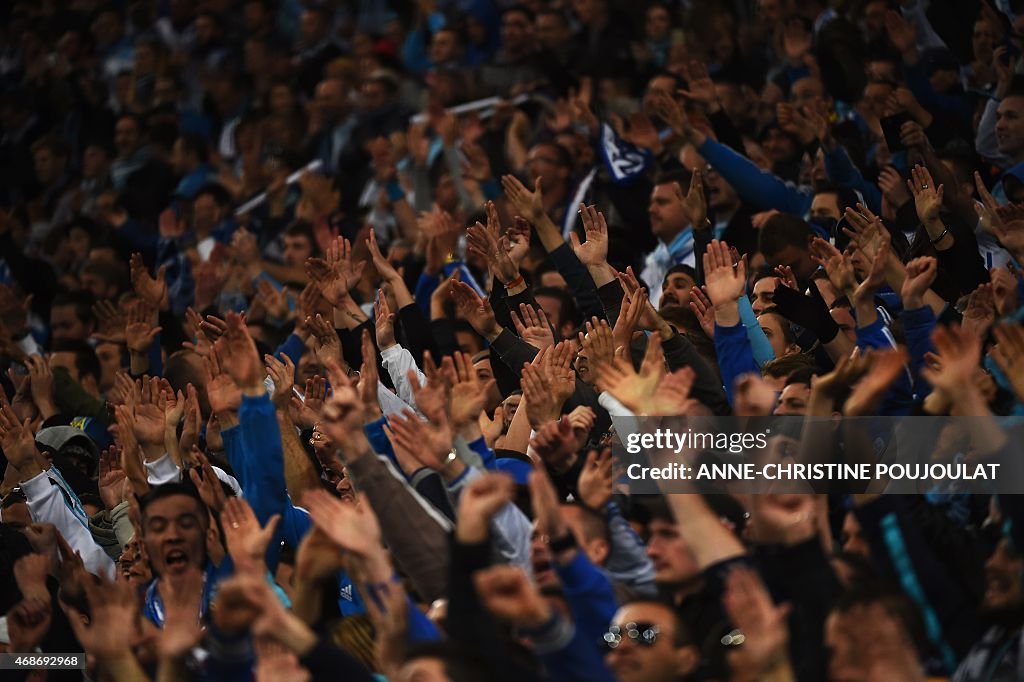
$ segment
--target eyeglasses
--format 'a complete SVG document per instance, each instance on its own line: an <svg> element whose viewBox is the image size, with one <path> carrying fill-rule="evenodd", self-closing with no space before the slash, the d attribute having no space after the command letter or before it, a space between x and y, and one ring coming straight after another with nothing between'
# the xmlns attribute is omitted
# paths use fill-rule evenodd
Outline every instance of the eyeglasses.
<svg viewBox="0 0 1024 682"><path fill-rule="evenodd" d="M621 626L612 625L603 636L602 646L607 650L611 650L617 648L625 636L635 644L647 647L651 647L655 644L660 631L657 625L644 622L631 622Z"/></svg>

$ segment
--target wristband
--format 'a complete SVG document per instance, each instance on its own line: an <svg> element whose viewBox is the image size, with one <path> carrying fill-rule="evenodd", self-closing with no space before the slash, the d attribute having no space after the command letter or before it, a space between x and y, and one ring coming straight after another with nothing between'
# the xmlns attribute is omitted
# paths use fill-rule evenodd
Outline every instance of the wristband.
<svg viewBox="0 0 1024 682"><path fill-rule="evenodd" d="M560 537L551 539L548 544L550 551L555 554L558 554L578 547L577 541L575 535L570 531Z"/></svg>
<svg viewBox="0 0 1024 682"><path fill-rule="evenodd" d="M406 194L400 183L394 179L387 182L386 189L389 200L393 203L406 198Z"/></svg>
<svg viewBox="0 0 1024 682"><path fill-rule="evenodd" d="M936 238L928 240L932 246L934 246L945 238L950 232L947 226Z"/></svg>
<svg viewBox="0 0 1024 682"><path fill-rule="evenodd" d="M511 290L516 288L525 284L525 280L522 274L519 274L515 279L508 283L504 285L506 290Z"/></svg>

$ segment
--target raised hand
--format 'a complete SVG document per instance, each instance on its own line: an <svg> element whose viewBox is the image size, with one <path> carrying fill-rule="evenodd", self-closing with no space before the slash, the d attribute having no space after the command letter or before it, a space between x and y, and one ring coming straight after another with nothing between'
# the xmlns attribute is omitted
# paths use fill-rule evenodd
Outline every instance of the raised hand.
<svg viewBox="0 0 1024 682"><path fill-rule="evenodd" d="M944 391L951 396L955 396L966 387L973 385L973 377L975 368L979 363L981 351L981 338L972 334L959 325L935 327L932 338L941 359L941 368L926 367L922 371L922 376L935 387Z"/></svg>
<svg viewBox="0 0 1024 682"><path fill-rule="evenodd" d="M306 493L304 500L314 524L331 540L344 551L349 552L364 560L383 555L382 536L378 520L368 501L359 495L354 503L346 503L321 490L312 490Z"/></svg>
<svg viewBox="0 0 1024 682"><path fill-rule="evenodd" d="M313 522L314 526L303 538L296 553L295 569L297 578L303 581L318 583L332 577L344 567L344 550ZM304 503L309 504L309 491L304 498Z"/></svg>
<svg viewBox="0 0 1024 682"><path fill-rule="evenodd" d="M123 405L115 407L115 416L118 428L117 437L120 442L121 452L121 465L127 476L134 494L141 495L149 490L148 476L142 462L143 455L135 433L135 419L132 407Z"/></svg>
<svg viewBox="0 0 1024 682"><path fill-rule="evenodd" d="M460 431L468 426L477 424L479 418L484 409L486 402L486 397L494 380L481 381L473 367L471 359L467 354L457 351L453 355L454 365L456 373L456 381L452 388L449 398L449 410L452 424L456 431Z"/></svg>
<svg viewBox="0 0 1024 682"><path fill-rule="evenodd" d="M342 351L340 339L333 325L327 322L319 313L314 316L306 318L305 325L312 335L314 342L313 349L315 357L320 364L325 365L331 361L340 361L342 357Z"/></svg>
<svg viewBox="0 0 1024 682"><path fill-rule="evenodd" d="M846 295L850 295L857 286L856 277L853 264L849 254L841 252L829 242L819 237L815 237L812 241L810 250L812 259L824 269L833 287Z"/></svg>
<svg viewBox="0 0 1024 682"><path fill-rule="evenodd" d="M366 261L352 264L352 248L350 242L342 237L336 237L328 244L324 259L308 259L307 264L307 269L312 279L316 279L320 284L322 296L334 307L340 307L343 301L350 293L361 277Z"/></svg>
<svg viewBox="0 0 1024 682"><path fill-rule="evenodd" d="M474 479L463 491L460 497L457 517L456 536L459 542L470 544L482 542L489 536L490 522L500 509L510 502L515 494L515 484L512 478L502 473L488 472Z"/></svg>
<svg viewBox="0 0 1024 682"><path fill-rule="evenodd" d="M321 427L334 443L338 445L344 458L349 461L365 454L368 444L362 430L367 409L354 384L336 361L332 361L327 365L329 381L332 387L332 394L327 401L321 414L322 418Z"/></svg>
<svg viewBox="0 0 1024 682"><path fill-rule="evenodd" d="M274 287L267 279L260 278L256 284L257 292L254 301L265 309L268 317L275 321L287 321L291 316L289 305L289 290L287 286L283 286L279 289Z"/></svg>
<svg viewBox="0 0 1024 682"><path fill-rule="evenodd" d="M189 453L194 445L198 443L202 417L197 389L189 382L186 387L183 409L183 423L178 445L181 453Z"/></svg>
<svg viewBox="0 0 1024 682"><path fill-rule="evenodd" d="M597 383L600 368L613 362L617 347L614 335L606 320L595 317L585 323L586 333L580 331L578 340L582 349L579 357L587 359L585 363L579 363L578 368L581 378L587 383L592 385Z"/></svg>
<svg viewBox="0 0 1024 682"><path fill-rule="evenodd" d="M884 602L880 600L868 603L860 602L843 611L836 611L830 618L830 630L837 644L831 648L830 667L840 671L843 679L870 680L899 680L907 682L924 682L927 678L912 644L912 638L898 616L892 614Z"/></svg>
<svg viewBox="0 0 1024 682"><path fill-rule="evenodd" d="M545 371L535 360L533 364L525 364L522 372L521 381L526 412L532 429L536 431L544 424L556 420L559 413L560 405L556 401ZM538 359L543 357L538 354Z"/></svg>
<svg viewBox="0 0 1024 682"><path fill-rule="evenodd" d="M9 638L8 653L16 653L29 654L35 651L49 631L52 620L52 604L48 593L38 595L24 596L6 615Z"/></svg>
<svg viewBox="0 0 1024 682"><path fill-rule="evenodd" d="M134 434L141 446L156 446L163 447L165 438L165 410L162 401L162 386L159 379L147 376L143 376L141 380L135 381Z"/></svg>
<svg viewBox="0 0 1024 682"><path fill-rule="evenodd" d="M39 597L49 603L50 599L50 594L46 584L47 576L51 569L50 558L40 553L31 553L23 556L14 563L13 571L16 584L23 597Z"/></svg>
<svg viewBox="0 0 1024 682"><path fill-rule="evenodd" d="M553 331L546 315L542 308L535 309L526 303L521 303L519 316L513 309L511 313L512 321L520 338L539 350L553 346L555 342Z"/></svg>
<svg viewBox="0 0 1024 682"><path fill-rule="evenodd" d="M375 230L370 229L366 243L374 268L382 279L386 281L400 281L402 278L391 262L383 255L377 242L376 234Z"/></svg>
<svg viewBox="0 0 1024 682"><path fill-rule="evenodd" d="M137 295L156 310L166 309L169 304L168 288L165 277L167 265L160 266L155 278L151 276L143 261L141 254L133 253L130 259L130 275L132 284Z"/></svg>
<svg viewBox="0 0 1024 682"><path fill-rule="evenodd" d="M620 117L614 113L610 114L611 122L619 137L636 146L652 151L655 155L660 154L664 147L664 143L659 137L657 129L647 114L641 111L632 113L629 117L628 129L623 123Z"/></svg>
<svg viewBox="0 0 1024 682"><path fill-rule="evenodd" d="M211 336L204 330L204 318L191 307L188 307L185 313L185 322L184 327L188 337L195 340L183 342L183 348L193 351L202 356L208 355L216 338Z"/></svg>
<svg viewBox="0 0 1024 682"><path fill-rule="evenodd" d="M810 121L797 106L784 102L779 102L776 106L776 113L779 126L786 132L797 137L806 146L817 140L815 130Z"/></svg>
<svg viewBox="0 0 1024 682"><path fill-rule="evenodd" d="M208 403L212 414L218 415L236 412L239 408L241 403L241 391L229 375L221 369L219 353L214 347L211 353L203 358L206 377L205 383L207 394Z"/></svg>
<svg viewBox="0 0 1024 682"><path fill-rule="evenodd" d="M557 472L562 472L568 469L575 463L579 440L571 422L567 417L559 420L547 422L537 429L530 443L530 447L541 459L548 466Z"/></svg>
<svg viewBox="0 0 1024 682"><path fill-rule="evenodd" d="M678 94L689 100L703 104L709 113L715 113L720 107L717 91L706 64L698 60L694 59L683 65L685 78L687 82L687 89L678 89Z"/></svg>
<svg viewBox="0 0 1024 682"><path fill-rule="evenodd" d="M384 430L397 452L402 451L403 468L412 468L407 473L411 475L417 468L424 467L437 471L444 469L453 444L453 435L446 416L442 418L440 424L426 423L410 410L401 415L392 415ZM461 473L462 469L456 460L455 474Z"/></svg>
<svg viewBox="0 0 1024 682"><path fill-rule="evenodd" d="M728 658L731 674L738 679L765 679L765 674L787 665L789 632L787 619L790 611L789 605L776 606L756 571L748 567L737 565L730 570L725 579L725 591L722 598L724 607L730 622L745 634L743 645L730 652Z"/></svg>
<svg viewBox="0 0 1024 682"><path fill-rule="evenodd" d="M649 402L648 413L669 416L680 416L690 414L697 410L697 401L689 398L690 393L696 376L694 370L687 365L670 374L665 374L658 383Z"/></svg>
<svg viewBox="0 0 1024 682"><path fill-rule="evenodd" d="M500 179L507 199L515 208L518 213L534 224L546 217L543 204L542 183L542 178L537 177L533 191L528 190L519 179L512 175L505 175Z"/></svg>
<svg viewBox="0 0 1024 682"><path fill-rule="evenodd" d="M295 423L303 428L312 428L318 419L326 398L326 380L318 375L314 376L306 380L303 398L293 397L291 404L293 408L292 418Z"/></svg>
<svg viewBox="0 0 1024 682"><path fill-rule="evenodd" d="M264 368L255 345L242 318L239 314L232 312L227 315L227 329L223 337L217 341L216 348L222 369L231 376L242 392L248 395L262 395L265 391L263 380L265 376Z"/></svg>
<svg viewBox="0 0 1024 682"><path fill-rule="evenodd" d="M879 172L878 184L884 196L893 209L898 209L912 199L913 193L908 191L906 184L896 169L891 166L886 166Z"/></svg>
<svg viewBox="0 0 1024 682"><path fill-rule="evenodd" d="M220 481L208 459L197 447L193 446L191 456L198 464L198 468L189 468L189 476L207 507L219 515L224 508L227 501L227 496L222 487Z"/></svg>
<svg viewBox="0 0 1024 682"><path fill-rule="evenodd" d="M138 300L127 306L124 334L125 344L131 352L143 355L147 354L151 346L163 328L153 325L154 309L146 300Z"/></svg>
<svg viewBox="0 0 1024 682"><path fill-rule="evenodd" d="M451 359L447 357L442 360L441 369L437 366L429 352L424 352L423 369L427 381L423 385L419 380L414 371L410 370L407 375L417 408L429 420L440 422L446 418L445 412L449 393L455 377L455 369Z"/></svg>
<svg viewBox="0 0 1024 682"><path fill-rule="evenodd" d="M92 307L93 316L96 320L98 329L92 336L99 341L113 343L124 343L125 318L123 312L109 300L99 300Z"/></svg>
<svg viewBox="0 0 1024 682"><path fill-rule="evenodd" d="M746 263L742 260L734 265L728 244L713 239L704 255L705 289L708 297L715 309L717 322L723 326L734 326L738 320L738 299L744 292L746 281ZM735 308L735 314L731 313Z"/></svg>
<svg viewBox="0 0 1024 682"><path fill-rule="evenodd" d="M575 374L568 364L571 360L571 348L568 342L563 342L552 348L541 351L530 364L524 365L522 377L522 383L527 412L531 425L535 430L547 422L556 420L564 403L572 394L575 389Z"/></svg>
<svg viewBox="0 0 1024 682"><path fill-rule="evenodd" d="M588 454L577 481L577 491L583 504L589 508L603 513L605 507L612 497L614 480L614 460L610 447L601 451L591 450Z"/></svg>
<svg viewBox="0 0 1024 682"><path fill-rule="evenodd" d="M101 500L108 511L112 510L125 499L125 482L127 476L120 462L120 450L115 445L100 452L98 475L98 486Z"/></svg>
<svg viewBox="0 0 1024 682"><path fill-rule="evenodd" d="M382 415L379 405L378 389L379 384L378 354L371 339L369 331L364 328L361 338L361 352L362 362L356 387L357 392L364 406L364 416L367 421L379 419Z"/></svg>
<svg viewBox="0 0 1024 682"><path fill-rule="evenodd" d="M1006 376L1019 401L1024 397L1024 328L1019 324L1004 324L994 328L993 332L997 342L990 352L992 358Z"/></svg>
<svg viewBox="0 0 1024 682"><path fill-rule="evenodd" d="M872 212L864 204L858 203L855 207L847 207L844 214L846 223L850 227L844 227L843 231L850 239L851 246L862 251L867 259L873 259L884 242L891 242L891 237L879 217Z"/></svg>
<svg viewBox="0 0 1024 682"><path fill-rule="evenodd" d="M690 122L683 107L668 93L661 92L653 95L650 99L651 112L663 120L677 136L687 137L693 130Z"/></svg>
<svg viewBox="0 0 1024 682"><path fill-rule="evenodd" d="M30 355L25 357L24 363L29 373L29 386L32 399L42 419L47 419L58 412L54 397L54 377L48 360L43 355Z"/></svg>
<svg viewBox="0 0 1024 682"><path fill-rule="evenodd" d="M588 207L581 203L579 209L582 220L586 241L581 243L575 231L570 232L570 243L575 254L582 264L589 267L599 266L607 262L608 248L608 228L604 215L593 206Z"/></svg>
<svg viewBox="0 0 1024 682"><path fill-rule="evenodd" d="M968 296L968 303L963 315L962 323L963 327L980 338L985 336L995 320L996 315L992 283L982 283Z"/></svg>
<svg viewBox="0 0 1024 682"><path fill-rule="evenodd" d="M508 285L519 277L518 267L512 261L507 251L502 244L501 231L496 208L492 202L488 202L486 206L488 217L488 224L485 228L479 221L474 225L469 227L467 233L467 247L469 251L484 260L495 277L503 284Z"/></svg>
<svg viewBox="0 0 1024 682"><path fill-rule="evenodd" d="M159 584L160 595L165 611L164 624L157 640L157 650L159 657L165 661L172 661L188 653L199 643L202 637L202 631L200 618L203 593L203 575L200 569L194 567L172 580L162 580Z"/></svg>
<svg viewBox="0 0 1024 682"><path fill-rule="evenodd" d="M270 354L264 355L265 367L274 384L272 400L279 409L286 409L290 403L293 393L295 370L294 364L287 354L281 353L282 360Z"/></svg>
<svg viewBox="0 0 1024 682"><path fill-rule="evenodd" d="M518 269L528 253L530 245L531 232L530 223L518 215L513 218L513 225L507 229L506 233L502 241L505 249L511 261Z"/></svg>
<svg viewBox="0 0 1024 682"><path fill-rule="evenodd" d="M889 39L898 52L905 54L915 49L916 41L916 31L913 25L906 21L902 15L895 11L891 10L886 12L885 23Z"/></svg>
<svg viewBox="0 0 1024 682"><path fill-rule="evenodd" d="M691 294L690 309L696 316L705 335L710 339L714 339L715 321L715 310L713 305L710 300L702 289L698 287L691 287Z"/></svg>
<svg viewBox="0 0 1024 682"><path fill-rule="evenodd" d="M451 284L451 295L456 307L457 316L468 321L475 331L489 340L496 338L502 329L496 320L494 312L488 300L480 297L473 288L463 282L452 279Z"/></svg>
<svg viewBox="0 0 1024 682"><path fill-rule="evenodd" d="M304 172L300 177L298 182L301 192L301 198L296 211L296 217L305 219L315 224L319 220L325 217L337 207L339 197L338 192L333 189L331 178L322 174L313 172Z"/></svg>
<svg viewBox="0 0 1024 682"><path fill-rule="evenodd" d="M396 315L392 311L387 297L382 289L379 289L374 304L374 319L375 333L377 345L382 351L396 345L395 330L394 328Z"/></svg>
<svg viewBox="0 0 1024 682"><path fill-rule="evenodd" d="M266 551L280 521L280 515L276 514L269 518L265 527L261 527L250 505L242 498L232 497L225 502L221 515L224 536L228 551L238 572L264 573L266 569L265 562Z"/></svg>
<svg viewBox="0 0 1024 682"><path fill-rule="evenodd" d="M924 304L923 297L934 282L937 275L937 260L932 257L919 257L908 262L906 266L906 276L900 293L904 309L913 310L921 308Z"/></svg>
<svg viewBox="0 0 1024 682"><path fill-rule="evenodd" d="M649 337L644 359L639 373L633 368L632 361L626 357L618 357L612 365L602 367L599 371L599 389L607 391L637 415L652 414L660 414L650 400L665 373L664 355L662 351L660 337L655 334Z"/></svg>
<svg viewBox="0 0 1024 682"><path fill-rule="evenodd" d="M473 574L474 585L483 604L494 616L519 627L539 627L551 618L552 608L520 567L506 566L492 566Z"/></svg>
<svg viewBox="0 0 1024 682"><path fill-rule="evenodd" d="M612 331L612 339L615 350L622 349L628 351L634 335L644 318L649 302L646 289L641 288L634 291L627 290L624 294L623 303Z"/></svg>
<svg viewBox="0 0 1024 682"><path fill-rule="evenodd" d="M914 198L917 214L922 223L927 226L941 221L941 211L944 194L944 185L935 186L934 180L926 167L917 164L911 171L911 179L907 181L907 186Z"/></svg>
<svg viewBox="0 0 1024 682"><path fill-rule="evenodd" d="M125 581L119 580L112 582L100 575L82 581L90 608L88 619L73 606L65 604L64 608L68 615L68 620L78 641L86 651L101 661L108 661L126 656L134 662L132 648L141 637L138 626L139 604L134 589Z"/></svg>
<svg viewBox="0 0 1024 682"><path fill-rule="evenodd" d="M865 356L869 367L861 379L857 382L843 406L843 414L850 417L877 415L877 410L885 394L896 380L905 372L907 357L906 352L901 349L874 350Z"/></svg>
<svg viewBox="0 0 1024 682"><path fill-rule="evenodd" d="M768 385L759 373L750 373L738 378L735 383L734 394L734 412L737 417L766 417L771 415L777 399L775 391Z"/></svg>
<svg viewBox="0 0 1024 682"><path fill-rule="evenodd" d="M884 241L872 259L870 265L870 269L862 282L852 291L851 300L855 305L867 305L873 300L874 294L885 284L885 266L888 258L890 245L889 241ZM857 320L861 326L868 324L871 320Z"/></svg>
<svg viewBox="0 0 1024 682"><path fill-rule="evenodd" d="M1005 268L992 268L990 272L994 302L997 315L1003 317L1011 314L1018 309L1018 277ZM39 411L46 413L41 406ZM35 378L33 378L33 389L35 385Z"/></svg>

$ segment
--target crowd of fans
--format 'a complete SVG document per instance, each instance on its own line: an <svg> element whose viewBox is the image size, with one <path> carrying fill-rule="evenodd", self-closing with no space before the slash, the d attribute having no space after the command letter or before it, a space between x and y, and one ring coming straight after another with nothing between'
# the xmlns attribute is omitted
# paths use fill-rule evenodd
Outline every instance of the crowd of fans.
<svg viewBox="0 0 1024 682"><path fill-rule="evenodd" d="M725 417L773 419L770 456L782 461L869 461L882 455L886 439L810 417L971 417L944 421L926 462L1015 462L1021 454L1011 418L1024 413L1024 4L1018 0L442 0L12 0L0 6L0 420L0 649L23 661L4 680L309 680L637 682L792 680L1005 682L1024 679L1024 508L1018 498L950 486L899 496L852 484L754 495L720 484L682 494L630 495L615 457L622 417ZM85 652L85 670L32 670L44 654Z"/></svg>

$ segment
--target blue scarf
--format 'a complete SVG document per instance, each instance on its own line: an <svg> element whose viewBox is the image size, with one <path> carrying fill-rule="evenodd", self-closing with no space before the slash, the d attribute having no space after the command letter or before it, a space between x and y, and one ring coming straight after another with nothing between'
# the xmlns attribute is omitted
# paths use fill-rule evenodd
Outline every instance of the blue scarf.
<svg viewBox="0 0 1024 682"><path fill-rule="evenodd" d="M613 181L617 184L628 184L642 175L646 170L652 160L653 156L650 151L639 148L632 144L622 140L608 123L602 122L600 131L599 150Z"/></svg>

